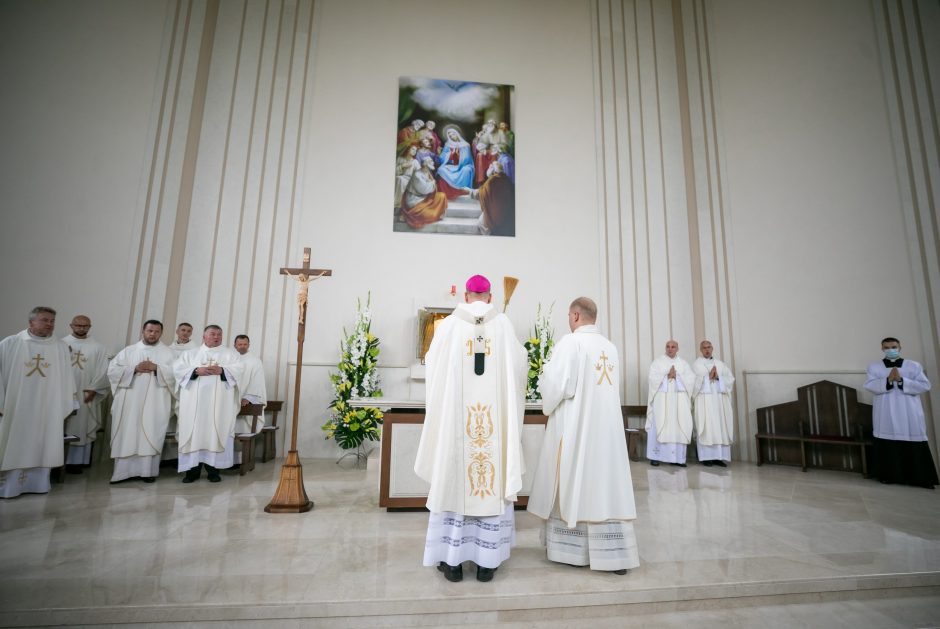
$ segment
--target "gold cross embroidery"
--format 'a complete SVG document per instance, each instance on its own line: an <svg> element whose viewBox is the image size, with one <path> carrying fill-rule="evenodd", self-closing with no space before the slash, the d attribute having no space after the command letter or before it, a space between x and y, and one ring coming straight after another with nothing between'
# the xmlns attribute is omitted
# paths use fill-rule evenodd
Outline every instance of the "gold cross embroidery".
<svg viewBox="0 0 940 629"><path fill-rule="evenodd" d="M81 370L83 370L83 366L88 360L80 350L72 354L72 366L77 366Z"/></svg>
<svg viewBox="0 0 940 629"><path fill-rule="evenodd" d="M48 368L52 365L45 361L42 355L37 353L37 355L30 360L23 364L27 367L32 367L32 369L26 373L25 377L29 377L33 374L38 372L41 377L46 377L46 374L41 370L44 368Z"/></svg>
<svg viewBox="0 0 940 629"><path fill-rule="evenodd" d="M609 374L613 372L614 366L607 363L608 358L603 351L600 356L601 361L595 365L595 369L602 374L596 384L600 385L605 378L609 384L614 385Z"/></svg>
<svg viewBox="0 0 940 629"><path fill-rule="evenodd" d="M210 367L218 365L220 363L215 362L213 358L209 358L207 363L203 364L202 366L206 367Z"/></svg>

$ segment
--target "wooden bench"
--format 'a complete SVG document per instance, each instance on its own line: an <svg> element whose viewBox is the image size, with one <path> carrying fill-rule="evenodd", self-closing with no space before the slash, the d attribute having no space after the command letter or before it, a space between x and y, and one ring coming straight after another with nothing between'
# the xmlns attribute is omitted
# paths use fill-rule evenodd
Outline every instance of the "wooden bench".
<svg viewBox="0 0 940 629"><path fill-rule="evenodd" d="M858 403L855 390L829 381L821 381L798 388L799 400L757 409L758 431L755 435L758 467L766 462L788 465L799 465L804 473L810 467L848 471L859 471L868 479L868 462L866 448L872 446L872 441L865 435L870 434L871 418L871 405ZM851 452L856 447L858 451L858 461ZM814 460L809 462L808 448Z"/></svg>
<svg viewBox="0 0 940 629"><path fill-rule="evenodd" d="M630 427L628 424L628 418L633 417L639 417L643 418L644 424L647 413L647 407L639 405L626 405L621 407L629 458L633 461L640 461L639 446L641 437L645 437L646 431L644 427Z"/></svg>

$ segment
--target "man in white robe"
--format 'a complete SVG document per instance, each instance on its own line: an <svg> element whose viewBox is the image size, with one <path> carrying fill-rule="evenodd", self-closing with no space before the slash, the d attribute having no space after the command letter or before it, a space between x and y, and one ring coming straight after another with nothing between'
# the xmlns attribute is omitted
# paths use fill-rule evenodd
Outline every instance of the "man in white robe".
<svg viewBox="0 0 940 629"><path fill-rule="evenodd" d="M175 332L174 341L167 346L174 353L174 360L179 358L184 352L197 349L201 346L195 341L191 339L193 331L193 326L187 322L182 322L177 325ZM178 422L177 418L179 398L174 395L172 403L173 408L169 423L167 428L168 432L176 433L178 429ZM178 458L177 445L171 441L164 444L164 450L161 456L162 460L172 460Z"/></svg>
<svg viewBox="0 0 940 629"><path fill-rule="evenodd" d="M931 385L919 363L900 357L901 347L898 338L888 337L882 341L881 346L884 358L868 365L865 388L873 394L873 429L875 476L884 484L898 483L933 489L938 483L938 477L927 439L925 416L919 395L930 390Z"/></svg>
<svg viewBox="0 0 940 629"><path fill-rule="evenodd" d="M178 431L178 472L186 472L183 483L192 483L200 477L201 467L205 465L209 482L219 482L221 478L218 470L232 467L234 463L234 444L235 420L240 408L239 383L243 380L244 366L235 350L222 346L222 328L216 325L210 325L205 328L201 347L184 353L174 362L174 372L179 392Z"/></svg>
<svg viewBox="0 0 940 629"><path fill-rule="evenodd" d="M628 569L640 566L633 521L637 516L623 423L619 390L621 367L616 347L602 335L596 325L597 307L592 300L582 296L569 305L568 320L572 334L566 336L555 346L539 380L544 412L549 417L528 503L528 511L546 521L543 537L549 560L579 566L590 565L591 569L625 574Z"/></svg>
<svg viewBox="0 0 940 629"><path fill-rule="evenodd" d="M691 411L691 394L695 380L694 372L686 361L678 357L678 342L671 340L666 343L666 353L651 364L648 379L648 400L647 419L645 427L647 434L647 456L651 465L656 466L663 462L686 468L687 447L690 442L693 428L693 419Z"/></svg>
<svg viewBox="0 0 940 629"><path fill-rule="evenodd" d="M56 311L47 307L37 307L30 312L27 329L0 341L0 498L11 498L26 493L47 493L50 489L50 469L64 465L64 424L67 416L77 408L75 381L70 368L70 355L68 345L53 336Z"/></svg>
<svg viewBox="0 0 940 629"><path fill-rule="evenodd" d="M437 566L447 580L455 582L463 579L462 562L471 561L477 565L477 580L490 581L501 562L507 560L514 541L514 502L522 485L523 464L521 442L527 370L526 354L508 318L491 305L490 282L477 274L466 283L465 301L439 323L426 357L426 414L415 464L415 473L431 485L426 506L431 511L423 562L424 566Z"/></svg>
<svg viewBox="0 0 940 629"><path fill-rule="evenodd" d="M246 335L242 334L235 337L234 346L244 366L244 374L239 389L241 397L240 406L244 407L250 404L266 405L267 401L265 375L261 361L249 351L250 347L250 338ZM252 431L252 416L241 415L237 417L235 430L236 434L249 433L259 433L264 425L264 415L260 414ZM235 463L241 463L241 451L236 451L235 456Z"/></svg>
<svg viewBox="0 0 940 629"><path fill-rule="evenodd" d="M113 393L110 445L114 466L111 482L115 483L130 478L140 478L150 484L159 476L159 467L176 385L172 367L174 360L173 352L160 341L163 331L162 322L148 319L142 327L141 340L119 352L109 364L108 375Z"/></svg>
<svg viewBox="0 0 940 629"><path fill-rule="evenodd" d="M76 413L66 420L65 433L79 437L79 441L71 444L67 452L65 464L67 472L81 474L83 466L90 465L93 446L103 422L103 411L102 404L110 389L107 376L108 361L105 347L100 343L89 336L91 325L90 318L84 315L76 315L69 324L73 333L61 339L69 346L71 358L71 368L75 378L79 407Z"/></svg>
<svg viewBox="0 0 940 629"><path fill-rule="evenodd" d="M185 352L199 348L199 344L192 340L193 326L186 322L182 322L176 327L174 341L167 347L173 352L175 357L178 358Z"/></svg>
<svg viewBox="0 0 940 629"><path fill-rule="evenodd" d="M730 448L733 442L734 430L731 395L734 382L733 374L727 365L713 356L714 347L710 341L705 340L700 343L700 356L693 365L695 380L692 393L697 451L697 459L707 467L715 466L726 467L725 461L731 461Z"/></svg>

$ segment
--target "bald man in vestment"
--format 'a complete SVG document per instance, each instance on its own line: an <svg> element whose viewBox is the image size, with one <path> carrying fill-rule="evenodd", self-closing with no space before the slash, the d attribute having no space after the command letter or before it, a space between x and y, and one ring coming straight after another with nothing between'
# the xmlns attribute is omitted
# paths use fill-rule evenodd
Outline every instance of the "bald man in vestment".
<svg viewBox="0 0 940 629"><path fill-rule="evenodd" d="M110 390L107 375L108 360L106 348L88 334L92 326L90 318L85 315L77 315L71 320L70 327L73 332L62 339L69 347L71 356L71 366L76 383L79 407L75 415L70 416L66 423L66 432L79 438L79 442L70 444L67 454L66 468L69 473L81 473L83 466L90 465L93 446L96 440L98 430L102 428L104 412L102 404Z"/></svg>

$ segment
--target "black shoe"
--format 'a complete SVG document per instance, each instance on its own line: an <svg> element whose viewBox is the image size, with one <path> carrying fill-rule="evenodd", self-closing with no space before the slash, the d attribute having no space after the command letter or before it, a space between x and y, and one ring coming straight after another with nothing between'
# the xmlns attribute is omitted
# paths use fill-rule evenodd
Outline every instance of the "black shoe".
<svg viewBox="0 0 940 629"><path fill-rule="evenodd" d="M727 465L724 461L720 460L716 460L712 462L716 465L720 467L725 468L727 467Z"/></svg>
<svg viewBox="0 0 940 629"><path fill-rule="evenodd" d="M153 483L157 480L156 479L155 477L142 477L141 480L145 483Z"/></svg>
<svg viewBox="0 0 940 629"><path fill-rule="evenodd" d="M712 467L714 463L714 462L710 460L706 460L701 462L705 467Z"/></svg>
<svg viewBox="0 0 940 629"><path fill-rule="evenodd" d="M207 472L207 477L210 482L216 483L221 481L221 477L217 468L209 465L205 465Z"/></svg>
<svg viewBox="0 0 940 629"><path fill-rule="evenodd" d="M488 582L492 580L497 569L495 568L491 569L478 566L476 576L477 580L481 582Z"/></svg>
<svg viewBox="0 0 940 629"><path fill-rule="evenodd" d="M201 474L201 464L195 467L190 469L185 472L185 476L182 480L183 483L191 483L199 479Z"/></svg>
<svg viewBox="0 0 940 629"><path fill-rule="evenodd" d="M619 570L615 570L611 572L614 574L619 575L623 575L627 574L628 570L626 569L621 569Z"/></svg>
<svg viewBox="0 0 940 629"><path fill-rule="evenodd" d="M442 561L438 566L438 570L444 574L445 579L451 582L458 582L462 580L463 576L462 569L462 564L455 567L449 565Z"/></svg>
<svg viewBox="0 0 940 629"><path fill-rule="evenodd" d="M684 468L687 467L687 464L683 463L670 463L670 465Z"/></svg>
<svg viewBox="0 0 940 629"><path fill-rule="evenodd" d="M83 466L79 464L66 464L65 469L68 474L83 474Z"/></svg>
<svg viewBox="0 0 940 629"><path fill-rule="evenodd" d="M660 462L656 460L652 460L652 459L649 461L650 465L655 467L660 465Z"/></svg>

